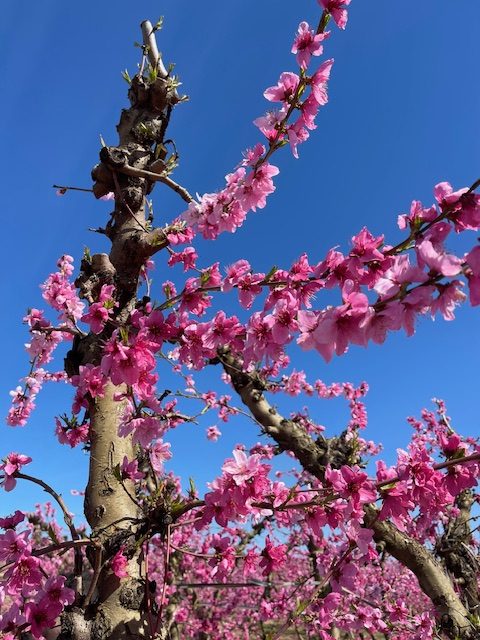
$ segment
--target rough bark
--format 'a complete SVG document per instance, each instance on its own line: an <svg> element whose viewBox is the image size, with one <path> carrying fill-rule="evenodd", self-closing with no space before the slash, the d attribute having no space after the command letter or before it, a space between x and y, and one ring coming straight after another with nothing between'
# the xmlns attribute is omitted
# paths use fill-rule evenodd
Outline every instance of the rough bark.
<svg viewBox="0 0 480 640"><path fill-rule="evenodd" d="M326 443L324 438L316 442L301 425L282 417L265 396L265 384L258 375L244 372L242 360L227 351L219 351L219 361L231 378L232 384L242 401L262 428L282 449L292 451L305 470L320 480L324 479L325 467L328 462L347 464L349 453L340 437L336 443ZM365 510L366 514L365 525L373 530L375 541L384 543L387 552L412 571L418 579L419 585L435 606L442 629L451 640L468 640L480 637L480 629L474 627L469 617L469 613L456 592L450 578L428 550L415 539L399 531L392 523L378 521L378 511L369 504ZM334 449L340 447L335 457Z"/></svg>
<svg viewBox="0 0 480 640"><path fill-rule="evenodd" d="M469 617L469 613L462 603L450 579L441 566L427 549L414 539L399 530L389 522L378 520L378 511L371 506L367 506L365 524L374 531L374 540L383 542L386 551L414 573L422 590L431 600L435 607L442 630L453 640L472 638L478 638L479 630L475 631Z"/></svg>
<svg viewBox="0 0 480 640"><path fill-rule="evenodd" d="M478 579L480 567L478 555L474 552L473 538L470 524L472 520L471 510L474 503L474 497L471 491L465 490L457 497L455 504L459 510L458 516L447 525L445 532L436 548L437 554L443 561L447 570L454 578L462 595L462 600L469 611L478 616L480 612L480 595Z"/></svg>

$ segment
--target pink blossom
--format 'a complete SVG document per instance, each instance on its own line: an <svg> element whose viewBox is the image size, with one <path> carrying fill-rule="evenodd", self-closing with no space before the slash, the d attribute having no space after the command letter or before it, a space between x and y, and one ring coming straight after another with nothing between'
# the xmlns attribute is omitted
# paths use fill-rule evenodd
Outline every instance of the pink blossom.
<svg viewBox="0 0 480 640"><path fill-rule="evenodd" d="M16 485L15 473L20 472L23 465L28 464L33 461L31 457L22 454L11 452L4 460L0 467L0 471L3 471L3 479L0 483L0 486L3 486L6 491L11 491Z"/></svg>
<svg viewBox="0 0 480 640"><path fill-rule="evenodd" d="M247 309L251 307L256 296L262 292L262 288L260 284L265 279L265 273L259 273L253 274L251 273L246 273L238 279L238 291L240 304Z"/></svg>
<svg viewBox="0 0 480 640"><path fill-rule="evenodd" d="M124 554L125 547L122 546L113 557L111 561L111 567L114 574L120 579L128 577L129 575L128 570L127 572L128 561Z"/></svg>
<svg viewBox="0 0 480 640"><path fill-rule="evenodd" d="M290 72L285 72L280 75L278 84L265 90L264 95L267 100L274 102L282 102L290 104L294 96L299 83L299 77L297 74Z"/></svg>
<svg viewBox="0 0 480 640"><path fill-rule="evenodd" d="M411 205L409 214L402 214L398 216L398 225L401 230L406 229L408 225L414 229L424 222L432 222L437 216L437 210L435 206L430 207L429 209L425 209L420 201L414 200Z"/></svg>
<svg viewBox="0 0 480 640"><path fill-rule="evenodd" d="M348 499L355 510L357 510L364 504L375 502L377 495L373 484L368 478L367 474L361 471L357 464L351 467L344 465L339 469L333 469L327 467L325 475L327 480L341 497Z"/></svg>
<svg viewBox="0 0 480 640"><path fill-rule="evenodd" d="M73 284L68 281L73 272L73 257L66 255L61 257L57 263L59 271L50 275L42 286L43 293L43 297L50 305L54 309L60 312L60 320L68 323L81 317L83 311L84 305L79 299L75 288Z"/></svg>
<svg viewBox="0 0 480 640"><path fill-rule="evenodd" d="M43 597L39 602L28 602L25 606L25 619L31 624L30 631L33 637L38 640L42 640L46 630L52 628L55 624L56 619L60 614L63 608L59 602L53 602Z"/></svg>
<svg viewBox="0 0 480 640"><path fill-rule="evenodd" d="M30 555L31 551L31 545L28 539L30 534L29 530L18 533L12 528L8 528L4 534L0 534L0 560L6 561L8 563L13 562L17 562L22 555Z"/></svg>
<svg viewBox="0 0 480 640"><path fill-rule="evenodd" d="M124 384L131 385L135 384L138 380L142 371L149 371L155 367L155 359L148 342L140 337L131 337L126 344L115 331L113 335L106 344L104 350L104 355L101 362L101 370L104 375L108 375L111 379L112 383L116 385Z"/></svg>
<svg viewBox="0 0 480 640"><path fill-rule="evenodd" d="M480 226L480 198L478 194L471 192L466 188L461 189L455 192L448 182L443 182L436 185L434 191L434 195L442 210L449 213L454 223L456 231L462 231L468 229L477 230Z"/></svg>
<svg viewBox="0 0 480 640"><path fill-rule="evenodd" d="M93 333L98 334L102 332L106 322L109 319L110 311L103 303L97 302L90 305L88 312L81 317L81 321L86 323L90 325L90 329Z"/></svg>
<svg viewBox="0 0 480 640"><path fill-rule="evenodd" d="M71 605L75 598L75 593L73 589L65 587L65 583L67 579L65 576L55 576L47 579L47 580L42 589L45 598L52 603L58 603L64 606Z"/></svg>
<svg viewBox="0 0 480 640"><path fill-rule="evenodd" d="M453 497L458 496L463 490L470 489L478 485L478 481L477 481L479 470L478 465L469 463L471 464L457 464L449 467L444 479L445 481L445 486L449 494Z"/></svg>
<svg viewBox="0 0 480 640"><path fill-rule="evenodd" d="M20 556L12 567L8 568L5 574L6 582L6 592L13 595L22 590L27 594L38 589L42 579L42 574L39 568L39 559L27 553Z"/></svg>
<svg viewBox="0 0 480 640"><path fill-rule="evenodd" d="M165 443L161 440L157 440L150 448L149 454L151 463L153 468L158 475L162 474L164 470L163 468L164 462L172 458L172 454L170 450L171 446L170 443Z"/></svg>
<svg viewBox="0 0 480 640"><path fill-rule="evenodd" d="M279 168L268 163L264 163L255 170L249 173L245 179L241 188L239 188L236 195L239 203L245 211L251 210L255 211L257 207L264 208L266 204L266 200L267 196L274 192L275 188L272 178L279 174Z"/></svg>
<svg viewBox="0 0 480 640"><path fill-rule="evenodd" d="M13 529L25 519L25 513L17 509L14 514L3 518L0 517L0 527L6 530L9 529Z"/></svg>
<svg viewBox="0 0 480 640"><path fill-rule="evenodd" d="M227 460L222 467L222 472L231 476L236 485L240 486L245 484L249 480L255 476L261 466L260 461L260 456L256 454L248 457L243 450L235 449L233 452L234 459L227 459Z"/></svg>
<svg viewBox="0 0 480 640"><path fill-rule="evenodd" d="M176 253L172 252L168 261L169 266L173 266L173 265L178 263L182 263L184 271L187 271L195 268L196 261L198 257L198 255L193 247L186 247L182 252Z"/></svg>
<svg viewBox="0 0 480 640"><path fill-rule="evenodd" d="M323 106L328 103L327 87L327 83L329 79L334 60L330 59L322 63L312 76L309 81L311 88L313 98L319 106Z"/></svg>
<svg viewBox="0 0 480 640"><path fill-rule="evenodd" d="M375 291L383 298L389 298L396 295L400 290L403 285L418 282L425 282L428 278L426 273L416 265L411 265L410 260L408 255L399 255L393 257L393 262L389 268L378 278L374 286Z"/></svg>
<svg viewBox="0 0 480 640"><path fill-rule="evenodd" d="M319 56L323 51L322 41L326 39L329 35L329 32L325 33L315 34L307 22L301 22L291 50L292 53L296 55L297 62L302 69L306 69L310 62L311 56Z"/></svg>
<svg viewBox="0 0 480 640"><path fill-rule="evenodd" d="M292 294L287 292L286 297L278 301L271 316L266 316L271 326L272 339L278 344L284 344L290 340L293 332L298 331L298 324L296 319L296 315L298 308L298 304Z"/></svg>
<svg viewBox="0 0 480 640"><path fill-rule="evenodd" d="M221 536L218 534L213 534L211 545L215 551L215 557L210 560L208 564L212 567L211 576L221 581L226 581L227 577L231 573L235 566L235 550L231 543L231 539L226 536Z"/></svg>
<svg viewBox="0 0 480 640"><path fill-rule="evenodd" d="M212 426L207 428L206 432L207 438L211 441L216 442L219 438L221 436L221 432L216 426Z"/></svg>
<svg viewBox="0 0 480 640"><path fill-rule="evenodd" d="M286 560L287 545L283 544L275 546L268 535L265 540L265 546L261 554L262 558L260 562L260 567L263 568L263 575L267 576L273 571L280 569Z"/></svg>
<svg viewBox="0 0 480 640"><path fill-rule="evenodd" d="M260 312L256 312L250 318L247 327L244 355L246 362L260 361L265 357L277 358L280 352L280 346L274 341L271 329L272 321L266 317Z"/></svg>
<svg viewBox="0 0 480 640"><path fill-rule="evenodd" d="M250 264L247 260L241 259L226 268L226 276L223 281L222 286L222 290L226 292L231 290L235 286L239 283L241 278L245 275L250 272L251 269Z"/></svg>
<svg viewBox="0 0 480 640"><path fill-rule="evenodd" d="M127 456L124 456L120 469L122 476L122 478L131 480L135 482L136 481L145 478L145 474L138 470L138 462L136 458L131 461L128 460Z"/></svg>
<svg viewBox="0 0 480 640"><path fill-rule="evenodd" d="M417 252L420 264L426 264L432 271L437 272L445 276L454 276L460 273L462 268L462 260L456 256L449 254L442 250L439 246L435 247L433 243L429 240L425 239L417 245Z"/></svg>
<svg viewBox="0 0 480 640"><path fill-rule="evenodd" d="M471 270L467 271L468 282L469 284L470 301L473 307L480 305L480 246L476 246L466 255L465 259L467 264Z"/></svg>
<svg viewBox="0 0 480 640"><path fill-rule="evenodd" d="M146 415L142 417L132 419L122 425L119 432L121 436L127 435L133 431L133 439L134 443L138 443L145 448L149 446L152 440L157 438L162 435L163 431L162 425L159 419L154 416Z"/></svg>
<svg viewBox="0 0 480 640"><path fill-rule="evenodd" d="M445 320L450 321L455 318L454 311L457 306L466 300L467 296L461 290L463 282L455 280L445 285L437 284L438 296L432 301L431 312L433 318L436 312L440 312Z"/></svg>
<svg viewBox="0 0 480 640"><path fill-rule="evenodd" d="M59 442L62 444L68 444L72 449L82 443L86 443L89 438L90 423L86 422L82 424L73 424L72 421L66 421L62 422L59 418L55 418L56 427L55 432Z"/></svg>
<svg viewBox="0 0 480 640"><path fill-rule="evenodd" d="M332 16L338 27L345 29L348 19L348 13L347 8L352 0L318 0L319 4L325 8Z"/></svg>
<svg viewBox="0 0 480 640"><path fill-rule="evenodd" d="M230 345L234 351L240 351L243 345L243 341L240 337L245 331L243 326L239 323L238 318L234 316L227 318L224 311L219 311L209 325L209 327L202 337L204 346L208 349L213 350L224 345Z"/></svg>

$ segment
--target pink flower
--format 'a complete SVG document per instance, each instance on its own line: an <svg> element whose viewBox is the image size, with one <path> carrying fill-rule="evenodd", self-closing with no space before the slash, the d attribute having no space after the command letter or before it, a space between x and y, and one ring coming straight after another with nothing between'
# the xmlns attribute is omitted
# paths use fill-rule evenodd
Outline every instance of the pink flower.
<svg viewBox="0 0 480 640"><path fill-rule="evenodd" d="M64 576L57 576L48 578L48 579L43 587L43 591L45 595L46 600L52 603L58 603L64 606L72 604L75 598L75 591L64 586L67 578Z"/></svg>
<svg viewBox="0 0 480 640"><path fill-rule="evenodd" d="M226 474L231 476L236 485L241 486L245 484L249 480L254 477L261 467L260 456L256 454L249 457L244 452L236 448L233 452L234 459L228 459L222 467L222 471Z"/></svg>
<svg viewBox="0 0 480 640"><path fill-rule="evenodd" d="M43 576L39 568L39 562L38 558L34 557L28 553L19 557L13 567L8 568L5 574L6 582L6 592L12 595L23 590L25 594L33 591L38 590Z"/></svg>
<svg viewBox="0 0 480 640"><path fill-rule="evenodd" d="M437 284L438 296L432 302L431 310L432 318L438 310L446 321L450 321L455 318L454 311L457 306L466 300L467 296L461 289L464 283L461 281L455 280L445 285Z"/></svg>
<svg viewBox="0 0 480 640"><path fill-rule="evenodd" d="M297 74L290 72L285 72L280 75L278 84L265 90L264 97L268 100L274 102L283 102L290 105L299 83L299 77Z"/></svg>
<svg viewBox="0 0 480 640"><path fill-rule="evenodd" d="M110 310L103 305L105 304L97 302L90 305L88 312L81 317L81 321L90 325L90 328L93 333L98 334L102 331L108 318L109 318Z"/></svg>
<svg viewBox="0 0 480 640"><path fill-rule="evenodd" d="M206 432L207 438L211 441L216 442L219 438L221 436L221 432L216 426L212 426L207 428Z"/></svg>
<svg viewBox="0 0 480 640"><path fill-rule="evenodd" d="M149 456L150 454L150 460L153 468L158 475L161 475L163 472L163 468L164 462L172 458L172 454L170 450L170 443L165 443L161 440L158 440L150 449Z"/></svg>
<svg viewBox="0 0 480 640"><path fill-rule="evenodd" d="M477 230L480 226L480 196L475 193L469 193L468 189L464 188L454 192L452 186L447 182L443 182L436 185L434 189L434 195L443 212L448 212L454 223L457 232L467 229Z"/></svg>
<svg viewBox="0 0 480 640"><path fill-rule="evenodd" d="M119 550L113 557L111 561L111 568L114 574L120 579L128 577L130 575L126 569L128 564L128 560L123 553L125 548L123 545Z"/></svg>
<svg viewBox="0 0 480 640"><path fill-rule="evenodd" d="M409 255L399 255L393 257L393 263L377 280L374 286L375 291L383 298L388 298L396 295L404 284L409 284L415 282L425 282L428 278L426 273L416 265L410 265Z"/></svg>
<svg viewBox="0 0 480 640"><path fill-rule="evenodd" d="M426 264L431 270L439 273L445 276L454 276L460 274L462 267L462 260L456 256L446 253L439 245L435 246L431 241L426 239L417 245L417 252L420 264Z"/></svg>
<svg viewBox="0 0 480 640"><path fill-rule="evenodd" d="M212 567L211 576L221 581L225 581L235 566L235 550L231 543L231 539L226 536L222 537L218 534L214 534L212 537L212 541L211 545L215 551L215 557L210 560L208 564Z"/></svg>
<svg viewBox="0 0 480 640"><path fill-rule="evenodd" d="M275 546L268 535L265 540L265 547L261 553L262 558L259 566L263 568L263 575L267 576L273 571L280 569L286 560L287 545L283 544Z"/></svg>
<svg viewBox="0 0 480 640"><path fill-rule="evenodd" d="M208 349L214 350L219 347L225 345L230 345L234 351L240 351L243 345L243 341L240 337L245 331L243 326L239 322L236 316L227 318L224 311L219 311L211 322L207 331L202 337L204 346Z"/></svg>
<svg viewBox="0 0 480 640"><path fill-rule="evenodd" d="M86 422L82 424L77 424L75 420L64 420L63 425L59 418L55 418L56 427L55 432L59 442L62 444L68 444L72 449L82 443L86 443L89 438L90 423Z"/></svg>
<svg viewBox="0 0 480 640"><path fill-rule="evenodd" d="M122 478L127 478L133 481L140 480L144 478L145 474L138 470L138 463L137 458L129 462L127 456L124 456L120 469L121 470Z"/></svg>
<svg viewBox="0 0 480 640"><path fill-rule="evenodd" d="M367 338L367 330L369 323L374 315L374 311L369 305L367 295L355 290L355 286L352 280L347 280L344 285L342 293L345 304L339 307L328 309L318 314L306 311L299 311L297 315L301 334L297 341L304 349L316 348L328 363L332 357L334 352L338 355L345 353L350 342L365 346Z"/></svg>
<svg viewBox="0 0 480 640"><path fill-rule="evenodd" d="M251 307L256 296L262 292L262 286L259 284L265 279L265 273L259 273L254 274L250 273L245 273L238 281L238 290L240 303L244 308L248 309Z"/></svg>
<svg viewBox="0 0 480 640"><path fill-rule="evenodd" d="M323 106L328 103L327 84L334 61L332 58L322 63L315 73L309 80L312 92L312 96L318 105Z"/></svg>
<svg viewBox="0 0 480 640"><path fill-rule="evenodd" d="M143 371L151 371L155 366L155 358L148 342L140 337L131 337L127 343L122 340L116 331L106 344L104 350L104 355L101 362L101 370L104 375L110 377L113 384L118 385L125 383L130 386L137 383L140 376Z"/></svg>
<svg viewBox="0 0 480 640"><path fill-rule="evenodd" d="M226 292L229 291L240 282L240 279L248 273L249 273L251 269L250 264L247 260L241 259L231 265L227 267L226 272L227 274L222 284L222 290Z"/></svg>
<svg viewBox="0 0 480 640"><path fill-rule="evenodd" d="M328 466L325 474L327 480L341 497L349 500L356 511L364 504L371 503L376 500L377 494L373 484L368 478L367 474L361 471L357 465L349 466L344 465L339 469L332 469Z"/></svg>
<svg viewBox="0 0 480 640"><path fill-rule="evenodd" d="M0 469L4 474L3 479L0 483L0 486L3 486L6 491L11 491L16 485L16 481L14 477L14 474L21 471L22 466L28 464L32 461L31 457L12 452L4 460L3 464L0 465Z"/></svg>
<svg viewBox="0 0 480 640"><path fill-rule="evenodd" d="M139 418L135 418L122 425L119 431L120 435L124 436L134 431L133 439L134 443L139 443L143 447L147 448L150 444L152 440L161 436L163 432L163 428L158 417L148 415Z"/></svg>
<svg viewBox="0 0 480 640"><path fill-rule="evenodd" d="M25 519L25 513L17 509L14 514L4 518L0 518L0 527L4 529L13 529Z"/></svg>
<svg viewBox="0 0 480 640"><path fill-rule="evenodd" d="M182 252L178 253L173 252L170 256L168 262L169 266L182 262L184 271L190 270L195 268L196 259L198 258L198 255L193 247L186 247Z"/></svg>
<svg viewBox="0 0 480 640"><path fill-rule="evenodd" d="M351 0L318 0L319 4L325 8L332 16L333 19L339 28L345 29L348 19L348 13L346 8L350 4Z"/></svg>
<svg viewBox="0 0 480 640"><path fill-rule="evenodd" d="M284 298L280 299L276 305L273 314L267 317L271 326L272 337L275 343L283 345L291 339L292 333L298 330L298 324L296 318L298 308L298 304L294 297L291 293L287 293Z"/></svg>
<svg viewBox="0 0 480 640"><path fill-rule="evenodd" d="M9 528L4 534L0 534L0 560L6 561L8 563L17 562L20 557L25 554L28 555L31 553L31 546L28 538L31 532L27 531L24 531L19 534L13 529Z"/></svg>
<svg viewBox="0 0 480 640"><path fill-rule="evenodd" d="M398 216L398 227L403 230L409 226L415 228L421 223L433 221L437 216L437 210L435 206L430 207L429 209L425 209L420 201L412 201L409 214L402 214Z"/></svg>
<svg viewBox="0 0 480 640"><path fill-rule="evenodd" d="M63 608L59 602L53 602L43 597L39 602L28 602L25 606L25 615L27 622L29 622L31 626L30 631L34 638L40 640L44 639L44 634L46 630L52 628L55 624L56 619L60 614Z"/></svg>
<svg viewBox="0 0 480 640"><path fill-rule="evenodd" d="M473 307L480 305L480 246L475 246L465 257L466 262L470 269L467 274L469 285L470 301Z"/></svg>
<svg viewBox="0 0 480 640"><path fill-rule="evenodd" d="M306 69L310 62L311 56L319 56L323 51L322 41L326 39L329 35L329 32L325 33L315 34L307 22L301 22L298 28L298 32L296 36L292 47L291 52L296 55L297 62L302 69Z"/></svg>

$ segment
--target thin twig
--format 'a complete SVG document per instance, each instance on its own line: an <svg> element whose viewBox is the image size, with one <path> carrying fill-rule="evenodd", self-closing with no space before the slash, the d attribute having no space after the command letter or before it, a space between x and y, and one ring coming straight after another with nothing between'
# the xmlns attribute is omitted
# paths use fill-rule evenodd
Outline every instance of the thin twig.
<svg viewBox="0 0 480 640"><path fill-rule="evenodd" d="M146 170L137 168L126 164L126 165L115 167L115 171L127 175L144 178L150 181L155 181L164 183L182 197L182 199L188 203L192 202L194 199L188 191L187 189L173 181L170 177L163 174L159 174Z"/></svg>
<svg viewBox="0 0 480 640"><path fill-rule="evenodd" d="M171 544L171 529L169 524L167 527L166 542L166 546L164 566L164 574L163 581L160 604L153 637L156 637L162 618L167 586L167 580L169 569L170 562Z"/></svg>
<svg viewBox="0 0 480 640"><path fill-rule="evenodd" d="M53 488L42 480L24 473L16 472L14 476L20 479L24 479L38 485L55 499L62 511L64 516L64 520L70 532L73 541L81 539L76 529L71 515L61 495L56 492ZM74 559L75 575L77 578L81 577L83 572L83 560L80 548L74 547L75 561Z"/></svg>
<svg viewBox="0 0 480 640"><path fill-rule="evenodd" d="M90 602L93 595L99 578L102 565L102 548L98 543L94 543L95 545L95 560L94 569L88 592L85 597L83 604L84 607L87 607Z"/></svg>
<svg viewBox="0 0 480 640"><path fill-rule="evenodd" d="M146 20L141 23L141 27L143 38L143 42L145 50L152 68L157 69L159 74L162 78L166 78L168 74L158 50L155 35L155 31L150 21Z"/></svg>
<svg viewBox="0 0 480 640"><path fill-rule="evenodd" d="M76 191L93 193L93 189L89 188L83 188L71 186L68 186L56 185L55 184L51 187L57 189L64 192L71 190Z"/></svg>

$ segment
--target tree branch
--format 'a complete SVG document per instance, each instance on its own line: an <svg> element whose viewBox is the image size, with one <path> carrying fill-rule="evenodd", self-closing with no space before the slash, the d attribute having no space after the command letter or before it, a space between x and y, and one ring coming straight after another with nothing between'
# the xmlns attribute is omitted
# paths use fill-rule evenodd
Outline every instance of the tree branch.
<svg viewBox="0 0 480 640"><path fill-rule="evenodd" d="M372 505L365 505L365 526L373 530L375 540L384 542L387 552L408 568L415 574L424 593L431 599L437 610L442 626L450 638L472 638L472 626L468 617L468 613L454 589L450 580L441 567L427 550L415 539L400 531L391 523L378 520L378 510ZM243 364L239 358L234 356L227 350L219 351L219 359L226 373L230 376L234 389L255 418L262 426L264 433L270 436L284 449L292 451L305 469L320 480L324 480L325 467L321 458L322 451L303 427L282 417L264 396L264 384L256 374L251 374L243 371Z"/></svg>

